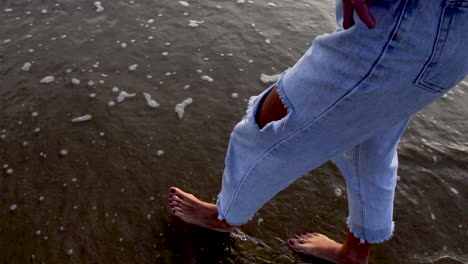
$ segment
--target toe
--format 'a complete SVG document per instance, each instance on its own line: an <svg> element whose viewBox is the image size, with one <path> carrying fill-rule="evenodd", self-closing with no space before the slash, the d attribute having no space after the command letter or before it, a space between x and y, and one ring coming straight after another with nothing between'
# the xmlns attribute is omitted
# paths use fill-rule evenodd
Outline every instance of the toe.
<svg viewBox="0 0 468 264"><path fill-rule="evenodd" d="M170 201L179 202L183 201L182 200L180 196L174 195L171 199L170 197Z"/></svg>
<svg viewBox="0 0 468 264"><path fill-rule="evenodd" d="M171 209L177 211L183 211L183 209L181 207L177 206L171 206Z"/></svg>
<svg viewBox="0 0 468 264"><path fill-rule="evenodd" d="M170 193L177 196L181 199L184 199L184 196L186 196L186 193L179 189L180 188L175 187L171 187L170 189Z"/></svg>
<svg viewBox="0 0 468 264"><path fill-rule="evenodd" d="M296 235L296 239L301 240L302 240L307 238L307 234L305 233L301 233Z"/></svg>
<svg viewBox="0 0 468 264"><path fill-rule="evenodd" d="M184 214L180 211L174 211L173 214L178 217L182 217Z"/></svg>
<svg viewBox="0 0 468 264"><path fill-rule="evenodd" d="M325 239L331 240L329 237L319 233L314 233L314 237L318 238L319 237Z"/></svg>
<svg viewBox="0 0 468 264"><path fill-rule="evenodd" d="M177 207L181 208L179 204L175 203L171 203L170 206L172 208Z"/></svg>
<svg viewBox="0 0 468 264"><path fill-rule="evenodd" d="M182 209L181 208L177 206L173 206L172 208L171 206L171 212L174 214L178 212L182 212Z"/></svg>
<svg viewBox="0 0 468 264"><path fill-rule="evenodd" d="M288 240L288 246L293 250L297 252L301 252L303 251L302 249L303 247L297 239L292 238Z"/></svg>

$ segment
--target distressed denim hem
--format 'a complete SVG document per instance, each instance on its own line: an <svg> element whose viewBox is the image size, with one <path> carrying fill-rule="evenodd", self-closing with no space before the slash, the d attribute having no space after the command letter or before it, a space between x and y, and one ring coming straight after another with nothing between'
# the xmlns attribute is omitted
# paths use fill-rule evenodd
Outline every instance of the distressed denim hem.
<svg viewBox="0 0 468 264"><path fill-rule="evenodd" d="M230 225L235 226L240 226L247 223L250 219L244 222L233 222L227 219L226 220L226 215L222 213L220 198L220 195L218 195L218 198L216 204L217 209L218 213L218 215L217 219L221 221L223 221L223 220Z"/></svg>
<svg viewBox="0 0 468 264"><path fill-rule="evenodd" d="M395 225L393 221L392 222L391 227L385 234L379 235L370 236L365 234L364 230L360 230L363 228L358 228L358 227L352 224L348 217L347 222L347 223L349 230L349 232L353 234L355 237L360 239L360 244L368 243L373 244L382 243L392 238L394 231Z"/></svg>
<svg viewBox="0 0 468 264"><path fill-rule="evenodd" d="M266 131L280 127L284 130L288 121L294 113L294 108L284 91L283 86L283 78L287 70L282 73L277 82L276 82L257 96L250 97L246 111L246 115L244 118L245 122L253 126L257 129L258 133L262 133ZM268 123L264 127L260 128L256 120L256 116L262 101L274 87L277 87L278 94L281 102L288 112L284 117L279 120L275 120ZM218 220L224 220L229 224L238 226L246 223L251 220L251 216L246 216L250 218L244 221L233 221L226 218L230 211L232 202L238 198L238 191L243 185L243 180L249 175L251 170L262 157L266 153L260 153L257 159L243 175L241 180L234 194L226 198L227 202L221 203L221 192L218 196L217 206L219 215ZM221 208L223 203L226 208L224 214ZM237 215L235 219L239 219Z"/></svg>

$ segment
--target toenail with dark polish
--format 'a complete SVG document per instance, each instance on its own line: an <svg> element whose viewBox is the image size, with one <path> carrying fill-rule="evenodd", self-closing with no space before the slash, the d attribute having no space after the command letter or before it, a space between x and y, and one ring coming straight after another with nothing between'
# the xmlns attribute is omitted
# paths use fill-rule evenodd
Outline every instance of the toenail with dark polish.
<svg viewBox="0 0 468 264"><path fill-rule="evenodd" d="M171 193L175 193L177 191L175 189L171 188L170 187L170 191Z"/></svg>
<svg viewBox="0 0 468 264"><path fill-rule="evenodd" d="M171 212L175 214L175 210L174 210Z"/></svg>
<svg viewBox="0 0 468 264"><path fill-rule="evenodd" d="M289 240L288 242L290 245L294 245L294 241L293 240Z"/></svg>

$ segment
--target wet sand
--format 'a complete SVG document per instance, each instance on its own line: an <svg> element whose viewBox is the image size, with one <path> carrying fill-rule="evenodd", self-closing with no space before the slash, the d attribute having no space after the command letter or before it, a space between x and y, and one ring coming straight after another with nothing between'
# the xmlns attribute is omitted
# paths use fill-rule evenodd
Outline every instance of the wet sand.
<svg viewBox="0 0 468 264"><path fill-rule="evenodd" d="M229 235L216 233L182 223L169 214L166 197L169 185L179 186L205 200L214 201L220 187L224 156L231 130L244 115L248 98L269 86L260 81L261 74L275 75L293 65L311 43L315 36L336 30L333 1L276 1L274 6L265 1L238 3L234 1L187 1L188 5L175 1L102 1L102 13L93 2L55 1L20 1L0 3L0 248L0 263L317 263L321 263L292 253L286 246L287 239L299 232L317 231L339 240L345 236L347 209L345 185L339 171L330 162L303 177L268 203L242 230ZM396 231L392 240L376 247L372 254L373 263L393 264L434 263L463 263L468 261L467 235L468 145L468 81L465 80L445 96L414 117L399 146L400 167L395 206ZM185 101L184 112L180 119L175 107ZM127 97L119 104L118 98L122 91L136 96ZM89 114L90 120L71 121ZM149 94L156 104L147 101L143 93Z"/></svg>

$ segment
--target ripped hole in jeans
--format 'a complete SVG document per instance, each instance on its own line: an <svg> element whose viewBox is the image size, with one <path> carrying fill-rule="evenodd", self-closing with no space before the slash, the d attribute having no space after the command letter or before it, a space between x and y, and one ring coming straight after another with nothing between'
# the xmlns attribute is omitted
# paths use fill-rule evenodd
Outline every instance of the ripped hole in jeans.
<svg viewBox="0 0 468 264"><path fill-rule="evenodd" d="M287 115L287 110L280 98L278 91L278 87L276 85L267 95L263 97L259 103L256 114L255 115L255 119L260 129L267 125L269 123L273 121L281 120L283 118Z"/></svg>

